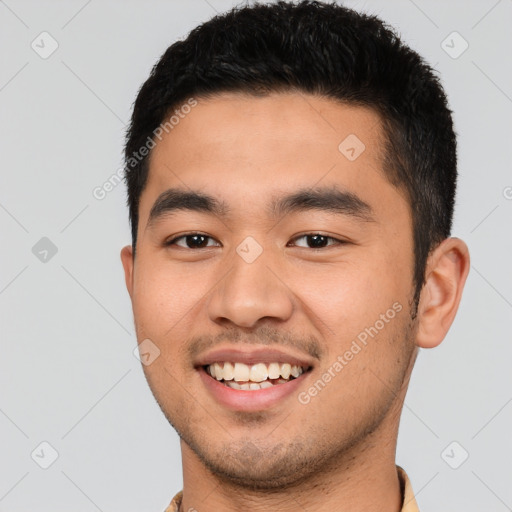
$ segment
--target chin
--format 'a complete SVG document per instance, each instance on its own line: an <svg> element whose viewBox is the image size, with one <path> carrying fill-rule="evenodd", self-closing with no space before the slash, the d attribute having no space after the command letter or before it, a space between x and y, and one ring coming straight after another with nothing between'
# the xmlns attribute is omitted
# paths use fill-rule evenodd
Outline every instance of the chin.
<svg viewBox="0 0 512 512"><path fill-rule="evenodd" d="M288 442L260 448L250 440L240 440L236 442L232 441L222 447L214 447L210 444L206 450L204 444L200 447L193 443L186 442L207 469L219 479L236 487L252 490L264 490L269 491L286 488L292 488L311 478L325 463L325 453L311 453L306 443Z"/></svg>

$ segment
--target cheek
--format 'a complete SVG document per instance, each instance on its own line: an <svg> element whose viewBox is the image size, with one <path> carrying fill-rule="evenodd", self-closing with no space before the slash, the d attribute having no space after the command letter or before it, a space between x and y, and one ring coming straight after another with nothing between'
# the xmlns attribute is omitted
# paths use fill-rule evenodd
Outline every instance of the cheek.
<svg viewBox="0 0 512 512"><path fill-rule="evenodd" d="M199 297L194 294L199 288L189 286L193 279L171 269L168 262L161 263L153 256L149 265L141 258L135 275L133 305L137 337L139 342L148 339L158 347L159 355L151 364L143 366L144 373L152 391L164 411L174 411L173 417L176 422L176 411L187 410L186 398L183 394L183 383L190 368L185 369L183 363L183 348L190 335L190 319L194 312L194 305L198 305Z"/></svg>
<svg viewBox="0 0 512 512"><path fill-rule="evenodd" d="M357 258L355 262L319 267L310 272L300 272L300 278L290 276L294 281L292 288L304 306L312 311L312 316L305 312L325 338L333 340L333 349L338 350L366 328L371 326L397 302L405 308L405 298L409 290L409 269L400 270L400 265L395 263L393 255L381 255L374 257Z"/></svg>
<svg viewBox="0 0 512 512"><path fill-rule="evenodd" d="M152 258L150 263L141 259L135 273L133 301L134 316L137 327L138 334L157 340L175 336L175 332L179 329L181 323L186 323L188 314L192 313L194 307L208 290L207 283L196 275L189 276L170 266L168 262L161 262L156 258Z"/></svg>

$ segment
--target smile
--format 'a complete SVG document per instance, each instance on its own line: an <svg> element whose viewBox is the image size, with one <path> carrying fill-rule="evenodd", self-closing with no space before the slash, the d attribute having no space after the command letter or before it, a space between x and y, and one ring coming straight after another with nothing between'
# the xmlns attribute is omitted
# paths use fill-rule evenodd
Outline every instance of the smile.
<svg viewBox="0 0 512 512"><path fill-rule="evenodd" d="M203 367L206 373L221 383L230 388L238 390L260 390L287 383L301 376L305 372L310 368L288 363L282 363L274 362L266 364L262 362L250 365L239 362L217 362Z"/></svg>

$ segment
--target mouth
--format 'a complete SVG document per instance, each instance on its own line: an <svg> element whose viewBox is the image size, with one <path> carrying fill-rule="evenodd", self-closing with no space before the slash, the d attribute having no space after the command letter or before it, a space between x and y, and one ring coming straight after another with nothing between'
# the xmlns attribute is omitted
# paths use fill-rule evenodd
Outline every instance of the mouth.
<svg viewBox="0 0 512 512"><path fill-rule="evenodd" d="M299 392L300 388L307 385L307 381L314 368L314 361L306 355L291 351L287 353L276 347L250 347L250 350L244 347L220 346L214 350L199 357L193 363L208 394L220 406L226 410L245 412L265 411L276 410L282 407L293 407L293 397Z"/></svg>
<svg viewBox="0 0 512 512"><path fill-rule="evenodd" d="M206 374L225 386L235 390L250 391L256 391L286 384L306 373L311 370L311 366L303 366L295 364L275 362L267 363L261 362L249 365L242 362L225 361L222 361L202 366Z"/></svg>

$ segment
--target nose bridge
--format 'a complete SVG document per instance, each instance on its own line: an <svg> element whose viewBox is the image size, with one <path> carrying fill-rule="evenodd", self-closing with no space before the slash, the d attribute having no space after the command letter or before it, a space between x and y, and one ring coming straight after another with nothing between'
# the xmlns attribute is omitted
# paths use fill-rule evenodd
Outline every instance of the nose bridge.
<svg viewBox="0 0 512 512"><path fill-rule="evenodd" d="M214 290L208 306L210 318L215 321L222 319L227 319L240 326L250 327L257 323L261 318L270 317L283 321L291 315L293 308L290 289L278 278L278 262L272 257L270 248L264 248L254 237L248 236L236 247L231 263L231 269Z"/></svg>

